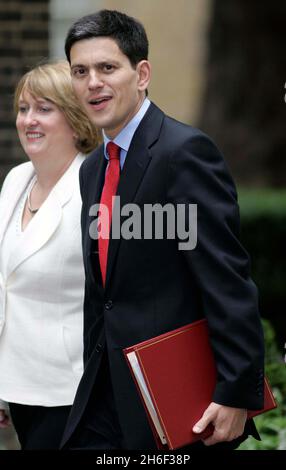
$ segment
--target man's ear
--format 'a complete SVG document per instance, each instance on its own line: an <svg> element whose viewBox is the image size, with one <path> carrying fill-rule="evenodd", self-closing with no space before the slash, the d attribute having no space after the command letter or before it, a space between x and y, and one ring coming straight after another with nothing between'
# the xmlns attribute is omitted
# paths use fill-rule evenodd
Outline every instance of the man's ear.
<svg viewBox="0 0 286 470"><path fill-rule="evenodd" d="M138 82L138 90L141 91L145 91L147 88L150 82L151 76L151 66L150 62L146 60L142 60L137 64Z"/></svg>

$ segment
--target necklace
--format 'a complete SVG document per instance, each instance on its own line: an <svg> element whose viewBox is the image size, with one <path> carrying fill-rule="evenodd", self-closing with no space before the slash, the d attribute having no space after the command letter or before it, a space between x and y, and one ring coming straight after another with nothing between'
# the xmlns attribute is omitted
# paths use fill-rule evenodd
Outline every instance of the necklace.
<svg viewBox="0 0 286 470"><path fill-rule="evenodd" d="M29 212L33 215L37 213L39 209L40 208L36 209L32 209L31 204L31 203L30 199L32 190L36 182L35 180L35 182L32 186L29 192L28 191L27 201L27 205Z"/></svg>

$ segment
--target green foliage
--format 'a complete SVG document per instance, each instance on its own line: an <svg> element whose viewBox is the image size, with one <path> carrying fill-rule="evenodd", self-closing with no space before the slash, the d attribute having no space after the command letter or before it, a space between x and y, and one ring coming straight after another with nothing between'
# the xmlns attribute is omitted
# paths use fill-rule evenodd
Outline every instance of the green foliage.
<svg viewBox="0 0 286 470"><path fill-rule="evenodd" d="M239 201L241 216L241 239L243 244L251 255L252 265L252 275L259 288L261 300L261 304L265 310L276 308L277 310L280 306L285 305L285 294L286 268L283 256L281 256L286 236L286 191L260 190L239 190Z"/></svg>
<svg viewBox="0 0 286 470"><path fill-rule="evenodd" d="M238 189L239 198L239 202L241 209L243 217L253 217L262 216L273 217L281 216L285 217L286 213L286 190L261 189L257 189L251 190L243 188Z"/></svg>
<svg viewBox="0 0 286 470"><path fill-rule="evenodd" d="M266 359L265 364L265 371L270 383L276 399L278 406L275 410L256 416L255 421L257 428L262 440L258 441L253 438L248 439L238 448L241 450L286 450L286 365L283 357L276 345L274 330L269 321L263 320L263 324L265 337Z"/></svg>
<svg viewBox="0 0 286 470"><path fill-rule="evenodd" d="M262 317L271 321L271 325L264 321L266 349L266 373L269 379L279 406L276 410L257 417L255 421L263 439L261 443L249 438L242 448L257 449L286 449L286 365L282 358L286 352L283 348L286 340L286 317L285 313L286 291L286 266L283 247L286 236L286 191L265 189L261 190L249 190L242 189L238 190L241 216L241 241L251 256L252 276L259 289L260 309Z"/></svg>

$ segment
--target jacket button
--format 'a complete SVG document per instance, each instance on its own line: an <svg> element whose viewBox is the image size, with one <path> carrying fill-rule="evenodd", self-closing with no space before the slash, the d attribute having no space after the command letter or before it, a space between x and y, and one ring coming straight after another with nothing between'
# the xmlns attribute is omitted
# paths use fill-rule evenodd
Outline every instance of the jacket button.
<svg viewBox="0 0 286 470"><path fill-rule="evenodd" d="M102 349L102 345L99 343L98 343L95 348L95 350L98 354Z"/></svg>
<svg viewBox="0 0 286 470"><path fill-rule="evenodd" d="M112 300L108 300L105 304L105 309L107 310L111 310L113 306L113 304Z"/></svg>

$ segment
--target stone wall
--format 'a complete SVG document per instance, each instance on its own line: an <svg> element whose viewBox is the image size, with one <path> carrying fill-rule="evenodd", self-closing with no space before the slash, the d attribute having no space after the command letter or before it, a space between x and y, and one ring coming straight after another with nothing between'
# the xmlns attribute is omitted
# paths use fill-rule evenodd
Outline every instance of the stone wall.
<svg viewBox="0 0 286 470"><path fill-rule="evenodd" d="M48 46L49 0L0 0L0 54L1 58L0 67L0 175L0 186L10 168L23 161L25 157L18 141L15 128L15 116L13 110L13 95L16 84L23 73L36 63L49 55Z"/></svg>

